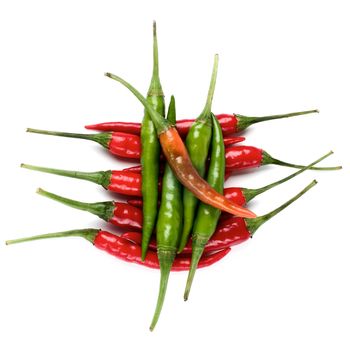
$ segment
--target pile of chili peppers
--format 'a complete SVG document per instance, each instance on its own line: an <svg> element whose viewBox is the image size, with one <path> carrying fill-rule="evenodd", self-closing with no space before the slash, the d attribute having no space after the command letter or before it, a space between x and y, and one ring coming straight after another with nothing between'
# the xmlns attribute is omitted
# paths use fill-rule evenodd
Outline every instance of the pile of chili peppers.
<svg viewBox="0 0 350 350"><path fill-rule="evenodd" d="M211 108L215 89L218 66L218 56L215 57L207 98L202 111L195 120L176 120L176 99L172 96L166 113L164 96L159 76L158 48L155 22L153 28L153 73L146 99L130 84L121 78L108 72L106 76L124 85L141 103L145 109L142 123L110 122L85 126L89 129L101 131L95 134L80 134L32 129L27 129L28 132L50 135L78 138L95 141L119 158L140 159L141 165L121 170L86 172L48 168L25 164L21 164L23 168L89 181L101 185L107 190L125 195L125 202L107 202L85 203L39 189L36 193L74 208L87 211L126 231L116 234L93 228L75 230L40 235L7 241L8 244L58 237L78 236L87 239L96 247L124 260L160 270L160 283L158 299L150 330L156 326L164 302L170 271L189 271L183 299L188 299L196 269L211 265L220 260L230 251L230 247L248 240L261 225L292 203L315 185L315 180L292 198L271 212L258 217L245 206L248 202L262 193L291 179L307 170L336 170L342 167L316 167L315 165L330 155L332 151L306 166L296 165L276 159L266 152L256 147L236 144L245 140L243 136L231 135L241 132L251 125L260 122L319 112L315 110L261 117L250 117L237 114L213 114ZM237 170L257 167L272 164L301 169L284 178L260 188L252 189L233 187L224 189L224 181Z"/></svg>

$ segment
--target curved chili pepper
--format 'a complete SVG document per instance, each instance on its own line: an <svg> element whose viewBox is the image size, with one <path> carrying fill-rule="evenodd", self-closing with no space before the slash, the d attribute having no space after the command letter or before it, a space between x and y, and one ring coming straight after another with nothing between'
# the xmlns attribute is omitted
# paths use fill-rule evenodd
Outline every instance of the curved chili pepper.
<svg viewBox="0 0 350 350"><path fill-rule="evenodd" d="M105 221L115 225L123 228L141 230L142 228L142 210L125 203L112 201L105 202L87 203L82 202L63 197L46 191L40 188L37 191L37 193L43 196L77 209L86 211L98 216Z"/></svg>
<svg viewBox="0 0 350 350"><path fill-rule="evenodd" d="M255 217L256 215L248 209L241 207L229 201L222 195L218 193L204 180L200 176L193 166L190 159L185 146L175 127L154 110L140 93L128 83L119 77L107 72L105 75L119 82L129 89L139 100L148 111L157 130L161 146L164 154L170 166L181 183L192 192L203 202L224 211L243 217Z"/></svg>
<svg viewBox="0 0 350 350"><path fill-rule="evenodd" d="M142 243L142 260L144 260L146 255L150 238L153 232L156 221L158 202L158 186L159 168L160 146L156 129L151 117L146 108L141 127L141 147L142 151L141 155L142 175L142 193L144 201L143 214ZM158 50L156 27L156 23L153 21L153 72L151 81L147 96L147 101L153 110L155 110L162 119L165 113L165 105L163 92L159 77Z"/></svg>
<svg viewBox="0 0 350 350"><path fill-rule="evenodd" d="M253 189L236 187L232 187L224 188L224 196L228 199L242 206L247 204L251 200L270 189L271 189L297 176L305 171L310 169L314 165L320 162L332 154L334 153L331 151L326 154L320 158L301 169L281 179L262 187ZM130 205L137 208L142 208L143 204L141 197L136 199L128 199L127 202Z"/></svg>
<svg viewBox="0 0 350 350"><path fill-rule="evenodd" d="M216 116L221 126L222 130L224 136L243 131L245 129L251 125L254 124L270 120L286 118L314 113L319 113L318 109L306 111L260 117L251 117L238 114L218 114ZM130 133L137 135L140 135L141 123L117 122L106 122L104 123L94 124L85 126L86 129L89 129L101 131L114 131ZM193 119L177 120L176 127L181 136L186 136L194 121Z"/></svg>
<svg viewBox="0 0 350 350"><path fill-rule="evenodd" d="M153 331L157 323L164 303L170 271L175 258L179 240L182 231L183 217L182 188L181 184L178 180L168 164L166 163L163 178L161 200L156 227L157 248L157 252L160 268L160 282L157 302L153 318L149 329ZM169 106L167 118L171 123L176 124L176 119L175 100L172 95Z"/></svg>
<svg viewBox="0 0 350 350"><path fill-rule="evenodd" d="M238 217L232 216L223 221L220 221L214 233L205 246L204 251L206 253L223 249L245 242L254 235L255 231L264 223L292 203L308 190L317 183L313 181L309 186L296 196L291 199L281 206L267 214L253 219L245 219ZM122 234L122 237L131 241L136 244L141 245L141 232L127 232ZM192 240L190 239L180 255L181 256L192 253ZM157 251L157 243L153 238L150 242L150 251Z"/></svg>
<svg viewBox="0 0 350 350"><path fill-rule="evenodd" d="M152 251L148 252L144 261L141 260L141 247L138 245L128 240L108 232L96 229L83 229L81 230L74 230L62 232L52 233L29 237L6 241L7 245L44 239L66 237L81 237L91 242L96 247L122 260L134 263L151 268L159 269L159 264L156 252ZM230 247L202 257L198 267L202 268L209 266L222 259L230 251ZM188 271L190 264L190 257L180 256L175 258L171 271Z"/></svg>
<svg viewBox="0 0 350 350"><path fill-rule="evenodd" d="M198 263L203 253L206 244L215 231L221 212L221 211L207 204L201 203L200 202L193 226L192 233L192 250L191 265L185 289L184 299L187 300ZM211 153L210 164L207 177L208 183L219 193L223 193L225 166L225 154L222 131L216 118L212 113L213 127L213 132L211 144ZM185 246L188 240L188 235L184 241L183 247Z"/></svg>
<svg viewBox="0 0 350 350"><path fill-rule="evenodd" d="M84 139L94 141L98 143L108 150L111 154L119 156L124 158L139 159L141 151L140 144L140 137L129 133L113 132L109 133L89 134L82 134L63 132L51 131L28 128L26 132L48 135L59 136L63 137Z"/></svg>
<svg viewBox="0 0 350 350"><path fill-rule="evenodd" d="M215 55L214 64L208 93L206 103L202 112L192 125L187 135L185 143L191 161L194 167L200 176L204 178L209 149L211 143L212 133L212 128L211 107L215 88L218 65L218 55ZM198 199L192 192L185 188L183 192L184 214L184 220L183 229L180 240L178 252L180 252L186 244L193 225L195 213L198 203Z"/></svg>

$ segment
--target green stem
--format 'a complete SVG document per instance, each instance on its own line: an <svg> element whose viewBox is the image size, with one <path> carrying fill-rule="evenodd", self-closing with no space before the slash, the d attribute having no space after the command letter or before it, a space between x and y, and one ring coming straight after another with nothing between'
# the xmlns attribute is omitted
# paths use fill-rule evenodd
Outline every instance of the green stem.
<svg viewBox="0 0 350 350"><path fill-rule="evenodd" d="M259 195L265 192L270 189L290 180L291 179L297 176L305 171L309 169L314 165L320 162L332 154L333 154L333 151L331 151L326 154L317 160L306 166L300 170L282 179L265 186L257 189L242 189L242 190L247 203L248 202L258 195Z"/></svg>
<svg viewBox="0 0 350 350"><path fill-rule="evenodd" d="M211 78L209 89L208 91L206 103L203 110L201 114L197 119L198 120L202 119L206 120L207 119L211 119L211 111L213 98L215 89L217 76L218 66L218 58L219 58L218 54L215 54L214 59L214 63Z"/></svg>
<svg viewBox="0 0 350 350"><path fill-rule="evenodd" d="M50 168L37 166L26 164L21 164L22 168L53 174L61 176L74 178L89 181L101 185L107 189L110 184L111 171L87 172L83 172L66 170Z"/></svg>
<svg viewBox="0 0 350 350"><path fill-rule="evenodd" d="M242 131L251 125L254 124L270 120L281 119L286 118L303 115L314 113L318 113L320 112L316 109L312 110L310 110L285 114L272 115L268 116L260 117L251 117L238 114L234 114L238 120L237 125L237 129L238 131Z"/></svg>
<svg viewBox="0 0 350 350"><path fill-rule="evenodd" d="M160 273L161 273L159 290L157 302L156 307L152 321L150 327L150 331L153 331L157 323L164 303L168 282L172 264L175 258L176 253L175 250L164 250L158 249L158 256L160 267Z"/></svg>
<svg viewBox="0 0 350 350"><path fill-rule="evenodd" d="M100 230L90 228L88 229L72 230L68 231L52 233L22 238L12 240L8 240L6 241L6 245L14 244L31 241L51 238L72 237L72 236L81 237L86 239L92 243L94 243L94 241L97 235Z"/></svg>
<svg viewBox="0 0 350 350"><path fill-rule="evenodd" d="M252 219L245 219L246 224L249 231L252 236L260 226L270 219L283 210L299 198L314 186L318 183L314 180L295 196L277 208L266 214Z"/></svg>
<svg viewBox="0 0 350 350"><path fill-rule="evenodd" d="M164 95L160 81L159 74L159 66L158 51L157 32L156 23L154 20L153 25L153 70L151 82L148 92L148 96L164 96Z"/></svg>
<svg viewBox="0 0 350 350"><path fill-rule="evenodd" d="M200 259L204 251L205 246L208 241L208 237L203 237L197 234L192 237L192 250L191 263L189 272L186 284L184 295L184 300L187 301L188 299L191 288L197 267Z"/></svg>
<svg viewBox="0 0 350 350"><path fill-rule="evenodd" d="M75 133L61 132L42 130L37 129L27 128L27 132L40 134L56 136L72 138L84 139L96 142L103 146L103 147L108 148L110 141L111 141L112 133L104 132L106 133L90 134L83 134Z"/></svg>
<svg viewBox="0 0 350 350"><path fill-rule="evenodd" d="M130 91L134 94L134 95L143 105L149 114L157 130L158 135L159 134L163 133L167 130L172 127L171 123L166 119L162 117L159 113L155 111L147 100L143 97L141 93L137 90L130 84L118 76L115 75L110 73L105 73L105 76L117 81L123 85Z"/></svg>
<svg viewBox="0 0 350 350"><path fill-rule="evenodd" d="M272 157L272 156L267 153L268 152L263 151L262 164L263 165L273 164L283 166L301 169L302 169L306 166L300 165L298 165L290 163L285 162ZM334 167L311 167L308 169L313 170L338 170L342 169L342 166L336 166Z"/></svg>
<svg viewBox="0 0 350 350"><path fill-rule="evenodd" d="M89 212L95 215L108 222L112 218L115 208L114 203L110 201L106 202L87 203L74 200L51 193L44 190L38 187L37 193L43 196L51 199L71 207L81 210Z"/></svg>

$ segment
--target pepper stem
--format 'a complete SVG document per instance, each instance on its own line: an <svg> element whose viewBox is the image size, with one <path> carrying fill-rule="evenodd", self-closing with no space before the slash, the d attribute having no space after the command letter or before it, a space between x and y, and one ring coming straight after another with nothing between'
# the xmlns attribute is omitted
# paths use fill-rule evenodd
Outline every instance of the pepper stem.
<svg viewBox="0 0 350 350"><path fill-rule="evenodd" d="M197 119L198 120L202 119L207 120L211 119L211 110L214 93L215 89L217 76L218 66L218 61L219 57L218 54L215 54L214 59L214 63L211 78L209 89L208 91L206 103L203 110L201 114Z"/></svg>
<svg viewBox="0 0 350 350"><path fill-rule="evenodd" d="M81 210L89 212L108 222L113 215L114 209L114 203L110 201L106 202L87 203L74 200L57 195L53 193L48 192L40 188L38 188L36 192L41 195L71 207Z"/></svg>
<svg viewBox="0 0 350 350"><path fill-rule="evenodd" d="M65 170L50 168L31 165L22 163L21 166L23 168L57 175L61 176L74 178L89 181L101 185L107 189L110 183L111 171L88 172L84 172Z"/></svg>
<svg viewBox="0 0 350 350"><path fill-rule="evenodd" d="M268 152L263 151L262 160L262 165L272 164L289 167L301 169L302 169L306 166L300 165L298 165L290 163L285 162L272 157L272 156L267 153ZM342 169L342 166L328 167L313 167L313 166L308 169L313 170L338 170Z"/></svg>
<svg viewBox="0 0 350 350"><path fill-rule="evenodd" d="M208 241L208 238L206 237L201 236L197 234L192 237L192 250L191 263L189 272L186 284L184 295L184 300L187 301L188 299L191 288L197 267L200 259L203 253L204 249L205 246Z"/></svg>
<svg viewBox="0 0 350 350"><path fill-rule="evenodd" d="M134 95L143 105L149 114L157 130L158 135L159 134L163 133L167 130L172 127L171 123L166 119L161 116L158 112L154 110L150 103L148 103L146 99L143 97L141 93L130 84L120 77L110 73L105 73L105 76L117 81L123 85L130 91L134 94Z"/></svg>
<svg viewBox="0 0 350 350"><path fill-rule="evenodd" d="M260 226L270 219L283 210L299 198L317 184L317 180L313 180L312 182L296 195L292 198L277 208L266 214L252 219L245 219L245 220L248 230L252 236Z"/></svg>
<svg viewBox="0 0 350 350"><path fill-rule="evenodd" d="M161 272L159 291L155 312L150 326L150 331L153 331L158 321L163 305L165 298L167 287L169 277L171 269L172 264L175 258L176 253L175 250L168 250L158 249L158 256L160 267L160 274Z"/></svg>
<svg viewBox="0 0 350 350"><path fill-rule="evenodd" d="M247 203L248 202L258 195L259 195L265 192L270 189L290 180L291 179L297 176L305 171L309 169L314 165L320 162L329 156L333 154L333 151L331 151L326 154L317 160L311 163L300 170L282 179L265 186L257 189L242 189L242 190Z"/></svg>
<svg viewBox="0 0 350 350"><path fill-rule="evenodd" d="M148 92L148 96L164 96L164 95L160 81L159 74L159 66L158 51L157 32L156 23L154 20L153 25L153 70L151 82Z"/></svg>
<svg viewBox="0 0 350 350"><path fill-rule="evenodd" d="M50 238L54 238L69 237L73 236L80 237L84 238L93 243L97 235L100 230L96 229L89 228L87 229L73 230L61 232L52 233L22 238L12 240L8 240L4 243L7 245L38 240Z"/></svg>
<svg viewBox="0 0 350 350"><path fill-rule="evenodd" d="M242 131L251 125L254 124L270 120L287 118L297 116L309 114L314 113L319 113L319 110L315 109L314 110L310 110L285 114L272 115L268 116L260 117L251 117L238 114L235 114L236 117L238 121L237 124L237 129L238 131Z"/></svg>
<svg viewBox="0 0 350 350"><path fill-rule="evenodd" d="M107 149L111 140L112 134L112 133L105 132L107 133L87 134L71 133L65 132L61 132L42 130L37 129L27 128L27 132L40 134L56 136L72 138L84 139L93 141L98 143L104 147Z"/></svg>

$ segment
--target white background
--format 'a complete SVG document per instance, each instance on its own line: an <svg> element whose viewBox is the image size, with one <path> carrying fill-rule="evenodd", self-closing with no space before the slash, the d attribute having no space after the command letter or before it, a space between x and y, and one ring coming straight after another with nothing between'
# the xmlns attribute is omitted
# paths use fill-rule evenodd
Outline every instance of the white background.
<svg viewBox="0 0 350 350"><path fill-rule="evenodd" d="M226 258L216 265L197 273L189 301L184 304L182 297L187 273L172 273L164 309L155 332L148 331L158 292L158 272L119 261L78 238L46 241L0 248L0 348L5 350L22 349L112 349L125 348L182 349L186 348L285 349L349 349L349 298L350 234L348 226L349 168L348 143L349 109L349 19L345 1L216 1L210 4L202 2L112 1L2 1L0 8L1 55L0 78L2 218L1 241L21 236L79 228L98 227L113 229L88 213L80 212L36 195L34 190L38 187L87 202L117 198L91 183L32 172L18 168L21 162L67 169L92 170L120 169L128 164L112 157L97 145L86 141L49 137L25 133L25 127L82 132L84 124L113 120L141 121L143 108L127 90L103 75L106 70L121 75L143 92L147 92L152 66L152 20L157 19L162 84L167 98L172 94L177 97L178 117L195 117L201 111L207 92L214 53L220 53L219 73L213 107L215 113L235 112L248 115L263 115L318 108L321 114L256 125L249 130L246 143L261 147L276 157L290 162L309 163L331 149L336 153L323 164L344 165L340 172L310 172L257 198L250 207L260 215L275 207L299 191L315 177L320 183L297 202L261 228L252 241L233 249ZM231 179L228 184L258 187L291 173L291 169L269 166Z"/></svg>

